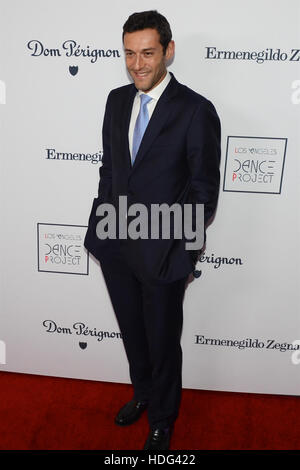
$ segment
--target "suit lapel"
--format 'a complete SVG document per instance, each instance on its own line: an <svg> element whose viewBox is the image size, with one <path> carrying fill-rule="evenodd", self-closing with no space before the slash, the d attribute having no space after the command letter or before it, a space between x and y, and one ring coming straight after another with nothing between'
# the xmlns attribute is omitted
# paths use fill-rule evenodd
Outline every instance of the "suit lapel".
<svg viewBox="0 0 300 470"><path fill-rule="evenodd" d="M138 166L139 166L143 158L151 146L156 137L158 136L161 130L168 118L171 110L170 104L169 102L173 96L177 93L178 83L172 73L172 76L170 81L166 88L159 99L149 122L142 140L137 154L133 165L131 168L131 175ZM127 132L127 143L128 141L128 129L129 123L128 121ZM130 116L131 114L132 104L130 110Z"/></svg>
<svg viewBox="0 0 300 470"><path fill-rule="evenodd" d="M131 159L130 154L128 137L129 127L132 109L133 103L137 90L133 83L130 90L122 104L123 106L123 112L120 113L121 119L120 126L122 139L122 143L121 148L123 149L125 156L126 160L126 164L129 170L130 170L132 166L131 163Z"/></svg>

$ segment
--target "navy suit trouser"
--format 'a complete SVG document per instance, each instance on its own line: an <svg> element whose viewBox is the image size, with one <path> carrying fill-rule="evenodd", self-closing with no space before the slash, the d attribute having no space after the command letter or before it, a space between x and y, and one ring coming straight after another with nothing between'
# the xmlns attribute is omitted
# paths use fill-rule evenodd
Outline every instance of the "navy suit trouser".
<svg viewBox="0 0 300 470"><path fill-rule="evenodd" d="M178 415L181 397L182 381L182 351L180 342L183 320L183 301L187 277L170 283L156 284L142 281L126 262L119 249L115 249L107 258L103 258L100 262L101 268L120 329L129 365L129 371L134 391L134 399L148 402L148 415L150 428L164 428L172 425Z"/></svg>

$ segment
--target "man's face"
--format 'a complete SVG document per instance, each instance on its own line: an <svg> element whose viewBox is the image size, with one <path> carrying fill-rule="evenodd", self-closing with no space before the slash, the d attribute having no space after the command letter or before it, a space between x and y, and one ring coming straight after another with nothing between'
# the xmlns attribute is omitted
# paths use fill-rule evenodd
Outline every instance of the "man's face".
<svg viewBox="0 0 300 470"><path fill-rule="evenodd" d="M124 38L124 45L127 69L134 81L136 88L144 92L148 92L162 81L166 73L166 63L174 55L174 41L170 41L165 54L163 54L163 48L159 40L159 33L154 29L147 28L143 30L137 31L130 33L125 33Z"/></svg>

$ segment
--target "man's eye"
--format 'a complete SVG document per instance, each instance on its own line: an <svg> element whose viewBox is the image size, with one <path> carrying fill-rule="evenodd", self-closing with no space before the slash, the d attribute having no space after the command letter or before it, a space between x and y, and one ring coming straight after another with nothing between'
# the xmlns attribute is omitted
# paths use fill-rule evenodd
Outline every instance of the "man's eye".
<svg viewBox="0 0 300 470"><path fill-rule="evenodd" d="M126 52L126 56L132 56L132 52Z"/></svg>
<svg viewBox="0 0 300 470"><path fill-rule="evenodd" d="M145 54L146 56L150 56L154 54L151 52L146 52Z"/></svg>

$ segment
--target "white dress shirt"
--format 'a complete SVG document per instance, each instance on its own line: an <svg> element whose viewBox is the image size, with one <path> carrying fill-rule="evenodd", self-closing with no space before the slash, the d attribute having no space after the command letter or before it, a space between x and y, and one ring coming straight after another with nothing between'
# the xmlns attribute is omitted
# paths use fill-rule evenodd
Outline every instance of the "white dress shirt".
<svg viewBox="0 0 300 470"><path fill-rule="evenodd" d="M169 82L171 78L170 74L167 70L167 73L163 80L156 86L146 94L152 98L152 99L147 105L148 112L149 116L149 122L150 120L156 105L159 99ZM129 143L130 155L132 155L133 136L136 120L139 113L140 107L140 95L145 92L138 90L134 99L131 116L128 135Z"/></svg>

